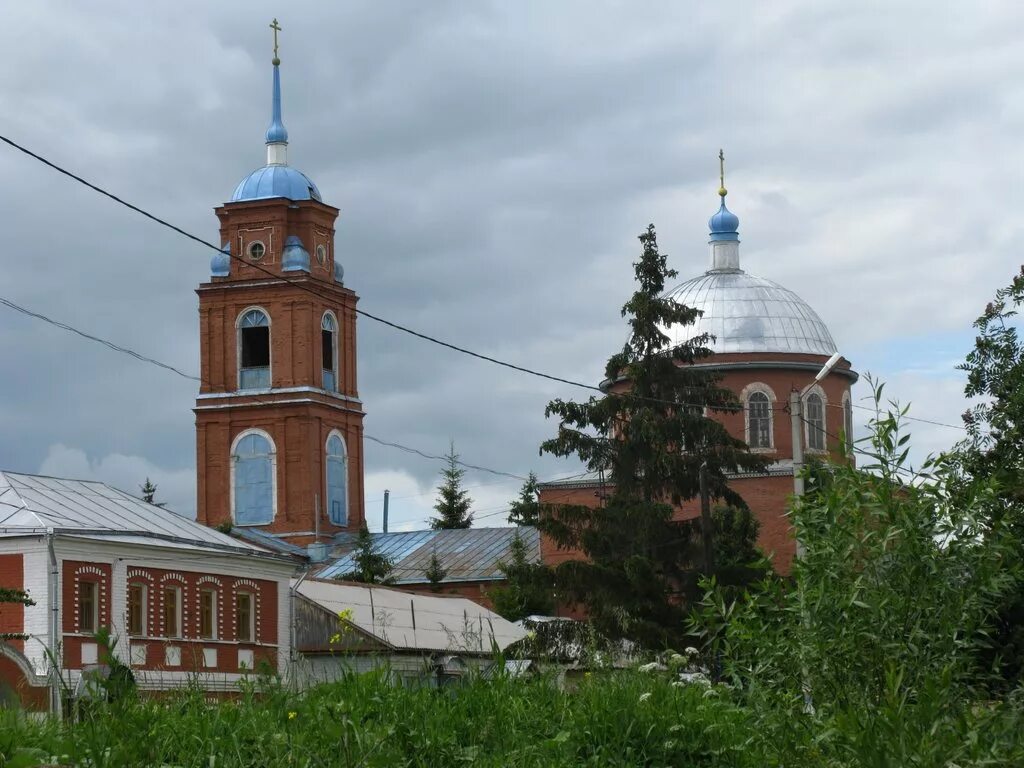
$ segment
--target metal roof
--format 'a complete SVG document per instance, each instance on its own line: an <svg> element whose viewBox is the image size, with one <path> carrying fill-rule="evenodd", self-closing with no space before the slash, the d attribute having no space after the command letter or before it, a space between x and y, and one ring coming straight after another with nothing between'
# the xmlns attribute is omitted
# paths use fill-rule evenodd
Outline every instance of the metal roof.
<svg viewBox="0 0 1024 768"><path fill-rule="evenodd" d="M397 650L490 653L492 640L502 649L526 636L527 631L467 598L448 596L420 595L369 585L308 579L298 584L297 592L336 616L340 611L352 611L348 623Z"/></svg>
<svg viewBox="0 0 1024 768"><path fill-rule="evenodd" d="M156 539L247 555L279 557L249 543L240 541L211 528L100 482L68 479L0 471L0 536L28 535L49 532L110 538L138 543L152 543Z"/></svg>
<svg viewBox="0 0 1024 768"><path fill-rule="evenodd" d="M540 538L536 527L514 527L428 530L371 534L377 551L389 558L393 565L392 574L396 584L428 583L424 573L429 567L432 555L436 554L442 568L448 571L443 583L453 582L502 579L499 562L509 559L511 542L517 534L526 546L528 557L533 561L540 560ZM320 578L336 578L352 571L355 567L352 556L355 549L356 537L350 534L338 536L333 561L320 569L317 574Z"/></svg>
<svg viewBox="0 0 1024 768"><path fill-rule="evenodd" d="M545 489L576 489L597 488L603 485L610 487L614 485L606 475L602 478L599 472L589 472L584 474L562 479L558 479L539 483L539 487ZM784 459L769 464L764 471L754 472L724 472L725 476L732 479L778 476L792 476L793 472L792 460Z"/></svg>
<svg viewBox="0 0 1024 768"><path fill-rule="evenodd" d="M708 333L715 337L706 345L715 353L745 353L758 352L811 354L829 356L836 351L836 345L826 325L809 305L795 293L770 280L753 276L741 270L713 270L687 281L665 294L688 307L703 310L703 315L692 325L675 325L665 330L673 345L678 345L697 335Z"/></svg>

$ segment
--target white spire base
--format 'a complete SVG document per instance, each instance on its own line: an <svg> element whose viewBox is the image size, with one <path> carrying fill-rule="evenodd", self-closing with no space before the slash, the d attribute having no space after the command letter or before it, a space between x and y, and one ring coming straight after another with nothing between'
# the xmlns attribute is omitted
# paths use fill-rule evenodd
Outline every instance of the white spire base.
<svg viewBox="0 0 1024 768"><path fill-rule="evenodd" d="M287 165L287 143L267 143L267 165Z"/></svg>
<svg viewBox="0 0 1024 768"><path fill-rule="evenodd" d="M711 252L711 267L710 271L740 271L740 265L738 247L739 249L739 242L734 240L729 241L712 241L709 243Z"/></svg>

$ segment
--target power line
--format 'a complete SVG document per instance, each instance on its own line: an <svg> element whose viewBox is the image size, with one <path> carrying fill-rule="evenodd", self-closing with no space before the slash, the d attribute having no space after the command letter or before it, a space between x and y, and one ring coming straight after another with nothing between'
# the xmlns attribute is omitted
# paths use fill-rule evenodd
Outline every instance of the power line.
<svg viewBox="0 0 1024 768"><path fill-rule="evenodd" d="M258 262L247 261L239 255L226 251L210 242L179 227L131 203L0 134L1 141L63 175L151 220L195 242L276 279L284 282L325 301L334 302L338 298L324 293L289 275L275 273ZM600 387L547 373L515 364L445 341L355 307L355 313L402 332L460 353L506 368L537 377L604 394ZM633 395L626 395L636 400L679 406L699 408L715 407L706 403L690 403ZM742 410L743 406L738 405L723 410Z"/></svg>
<svg viewBox="0 0 1024 768"><path fill-rule="evenodd" d="M190 374L164 362L137 352L131 349L81 330L75 327L24 307L1 296L0 304L21 313L104 346L116 352L127 355L141 362L153 365L173 373L185 379L203 384L207 383L201 377ZM381 445L394 448L429 459L447 461L449 457L431 454L399 443L384 440L365 433L364 438ZM456 463L468 469L524 481L526 477L464 462L456 458ZM268 405L274 403L251 396L257 404Z"/></svg>

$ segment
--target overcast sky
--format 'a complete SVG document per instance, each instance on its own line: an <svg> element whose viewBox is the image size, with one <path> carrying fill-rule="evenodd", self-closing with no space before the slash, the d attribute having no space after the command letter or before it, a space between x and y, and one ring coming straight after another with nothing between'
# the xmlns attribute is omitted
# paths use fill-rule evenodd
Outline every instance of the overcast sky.
<svg viewBox="0 0 1024 768"><path fill-rule="evenodd" d="M271 81L269 20L278 16L289 161L315 179L325 201L340 208L335 248L362 308L441 338L552 374L596 382L625 335L619 310L628 295L639 233L651 221L681 280L707 269L707 219L717 206L717 151L726 148L730 207L740 217L743 267L795 290L815 308L854 367L888 382L887 394L912 403L914 416L960 424L963 381L954 368L972 345L971 321L1017 270L1024 157L1024 14L1016 3L850 2L693 3L601 2L374 2L186 3L31 2L7 5L1 27L0 122L2 133L205 239L218 236L214 212L244 175L263 163ZM5 147L0 147L1 296L194 373L198 368L196 285L208 278L210 253ZM0 468L102 479L133 492L148 474L172 509L194 515L194 384L0 307ZM452 438L463 460L519 475L535 469L543 478L576 471L576 465L538 455L538 444L556 429L542 414L549 399L586 393L482 363L359 319L359 380L368 434L440 455ZM439 463L367 442L367 518L377 528L383 488L391 488L395 524L417 528L430 512ZM518 482L472 471L467 477L481 524L498 524ZM961 432L916 424L916 457L951 446Z"/></svg>

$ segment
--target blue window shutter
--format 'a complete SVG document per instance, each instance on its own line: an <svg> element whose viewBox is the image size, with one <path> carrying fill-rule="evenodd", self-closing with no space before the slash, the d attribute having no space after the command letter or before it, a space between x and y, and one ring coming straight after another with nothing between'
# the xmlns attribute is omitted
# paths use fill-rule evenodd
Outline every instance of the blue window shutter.
<svg viewBox="0 0 1024 768"><path fill-rule="evenodd" d="M243 438L238 444L235 456L234 513L235 523L239 525L256 525L267 524L273 521L274 497L273 467L270 442L264 437L257 434L250 434Z"/></svg>
<svg viewBox="0 0 1024 768"><path fill-rule="evenodd" d="M327 443L327 509L330 521L336 525L342 526L347 525L347 463L344 445L341 439L336 435L332 435Z"/></svg>

